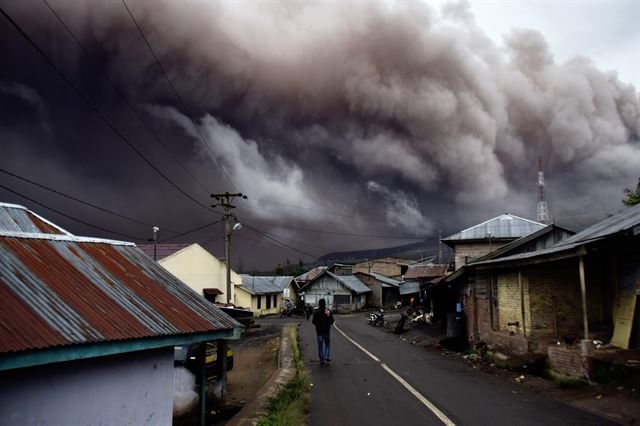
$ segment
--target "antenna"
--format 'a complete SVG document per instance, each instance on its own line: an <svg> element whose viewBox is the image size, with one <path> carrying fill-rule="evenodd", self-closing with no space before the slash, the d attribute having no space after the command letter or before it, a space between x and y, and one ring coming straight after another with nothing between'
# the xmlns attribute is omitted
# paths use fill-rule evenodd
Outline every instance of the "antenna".
<svg viewBox="0 0 640 426"><path fill-rule="evenodd" d="M541 157L538 157L538 163L539 167L537 184L538 188L537 218L537 221L544 224L548 224L548 208L547 204L545 200L544 181L544 176L542 168L542 161Z"/></svg>

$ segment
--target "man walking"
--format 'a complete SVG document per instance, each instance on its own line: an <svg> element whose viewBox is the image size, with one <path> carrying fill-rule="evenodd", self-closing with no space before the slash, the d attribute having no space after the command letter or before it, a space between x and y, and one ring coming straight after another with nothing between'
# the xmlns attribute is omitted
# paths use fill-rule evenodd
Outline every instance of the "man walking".
<svg viewBox="0 0 640 426"><path fill-rule="evenodd" d="M318 308L314 312L312 322L316 328L318 351L319 358L321 364L331 364L330 351L330 330L331 326L334 322L333 316L330 310L326 308L326 304L325 299L320 299Z"/></svg>

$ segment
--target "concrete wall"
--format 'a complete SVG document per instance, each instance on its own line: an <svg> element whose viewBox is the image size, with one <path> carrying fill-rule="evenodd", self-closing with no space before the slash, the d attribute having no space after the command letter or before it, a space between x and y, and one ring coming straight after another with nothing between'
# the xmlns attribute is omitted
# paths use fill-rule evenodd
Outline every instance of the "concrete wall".
<svg viewBox="0 0 640 426"><path fill-rule="evenodd" d="M0 373L0 425L125 425L170 425L172 421L173 389L173 347L156 350L55 364Z"/></svg>
<svg viewBox="0 0 640 426"><path fill-rule="evenodd" d="M353 266L353 273L355 276L356 272L366 273L365 274L375 273L396 279L402 280L402 268L399 264L389 261L382 261L384 260L377 261L368 261L359 263Z"/></svg>
<svg viewBox="0 0 640 426"><path fill-rule="evenodd" d="M379 281L378 281L373 277L369 275L362 273L356 273L355 276L372 290L371 292L366 294L366 302L367 306L372 307L382 307L382 287Z"/></svg>
<svg viewBox="0 0 640 426"><path fill-rule="evenodd" d="M194 244L178 252L157 262L199 294L203 295L203 288L216 288L223 292L223 295L217 296L216 301L224 303L227 299L226 276L226 265L198 244ZM231 273L231 300L234 305L239 306L235 299L234 286L242 283L241 277L232 270Z"/></svg>

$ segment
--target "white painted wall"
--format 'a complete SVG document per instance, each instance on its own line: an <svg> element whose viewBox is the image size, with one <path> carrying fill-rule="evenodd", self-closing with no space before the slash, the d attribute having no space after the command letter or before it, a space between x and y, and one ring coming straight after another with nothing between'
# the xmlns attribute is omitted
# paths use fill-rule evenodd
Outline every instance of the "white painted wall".
<svg viewBox="0 0 640 426"><path fill-rule="evenodd" d="M174 374L173 363L173 347L114 356L96 358L0 372L0 425L170 425L172 421L173 387Z"/></svg>
<svg viewBox="0 0 640 426"><path fill-rule="evenodd" d="M203 288L216 288L225 293L217 297L216 301L224 303L227 299L226 278L226 265L198 244L195 243L157 262L203 297ZM231 302L239 306L235 299L235 286L242 283L241 277L232 270L231 273Z"/></svg>

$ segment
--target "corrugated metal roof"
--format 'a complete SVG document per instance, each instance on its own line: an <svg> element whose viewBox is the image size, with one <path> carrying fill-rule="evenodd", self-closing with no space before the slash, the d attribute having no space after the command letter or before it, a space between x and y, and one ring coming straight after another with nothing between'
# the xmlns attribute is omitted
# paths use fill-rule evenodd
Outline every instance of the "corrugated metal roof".
<svg viewBox="0 0 640 426"><path fill-rule="evenodd" d="M0 203L0 234L9 232L16 233L45 234L72 235L63 229L34 213L22 206L13 204L4 203Z"/></svg>
<svg viewBox="0 0 640 426"><path fill-rule="evenodd" d="M157 244L156 253L156 258L158 261L163 259L180 251L194 244L193 243L181 244L175 244L163 243L161 244ZM153 260L154 244L140 244L136 246L145 253L149 257Z"/></svg>
<svg viewBox="0 0 640 426"><path fill-rule="evenodd" d="M545 227L544 224L509 214L504 214L477 225L471 227L452 235L441 240L444 242L450 242L488 239L488 235L491 235L491 239L513 239L525 236Z"/></svg>
<svg viewBox="0 0 640 426"><path fill-rule="evenodd" d="M620 213L595 224L588 228L558 243L552 247L538 251L519 254L496 259L478 262L474 262L473 265L479 265L496 264L536 258L551 255L556 255L563 252L568 252L584 245L588 243L614 235L618 233L628 231L640 226L640 205L627 209Z"/></svg>
<svg viewBox="0 0 640 426"><path fill-rule="evenodd" d="M617 233L622 231L626 231L640 225L640 204L626 209L620 213L605 219L570 237L555 245L558 246L584 242L591 240L600 239Z"/></svg>
<svg viewBox="0 0 640 426"><path fill-rule="evenodd" d="M446 274L448 269L448 265L431 265L429 266L410 266L409 268L404 276L405 279L438 277Z"/></svg>
<svg viewBox="0 0 640 426"><path fill-rule="evenodd" d="M324 266L320 266L320 267L313 268L313 269L307 272L296 277L295 276L296 281L301 282L307 282L312 280L327 269L328 268Z"/></svg>
<svg viewBox="0 0 640 426"><path fill-rule="evenodd" d="M370 275L380 282L397 287L401 284L401 282L392 278L380 274L374 273L370 273Z"/></svg>
<svg viewBox="0 0 640 426"><path fill-rule="evenodd" d="M57 235L53 238L43 234L32 234L29 238L0 235L0 340L0 353L4 353L86 343L92 343L203 333L233 329L241 325L200 296L131 244L111 244L72 236L66 237Z"/></svg>
<svg viewBox="0 0 640 426"><path fill-rule="evenodd" d="M269 294L279 293L283 291L283 288L280 288L277 284L273 282L273 278L281 278L279 277L256 276L252 276L245 274L241 274L242 284L240 286L252 294L256 295Z"/></svg>
<svg viewBox="0 0 640 426"><path fill-rule="evenodd" d="M400 295L405 295L415 293L419 293L420 289L420 286L418 281L406 281L400 285L399 290Z"/></svg>
<svg viewBox="0 0 640 426"><path fill-rule="evenodd" d="M369 292L372 290L359 280L356 276L352 275L342 276L337 276L334 274L327 271L326 273L333 277L344 285L351 290L359 294Z"/></svg>
<svg viewBox="0 0 640 426"><path fill-rule="evenodd" d="M294 277L292 276L275 276L271 277L268 277L274 284L275 285L282 291L294 281Z"/></svg>

